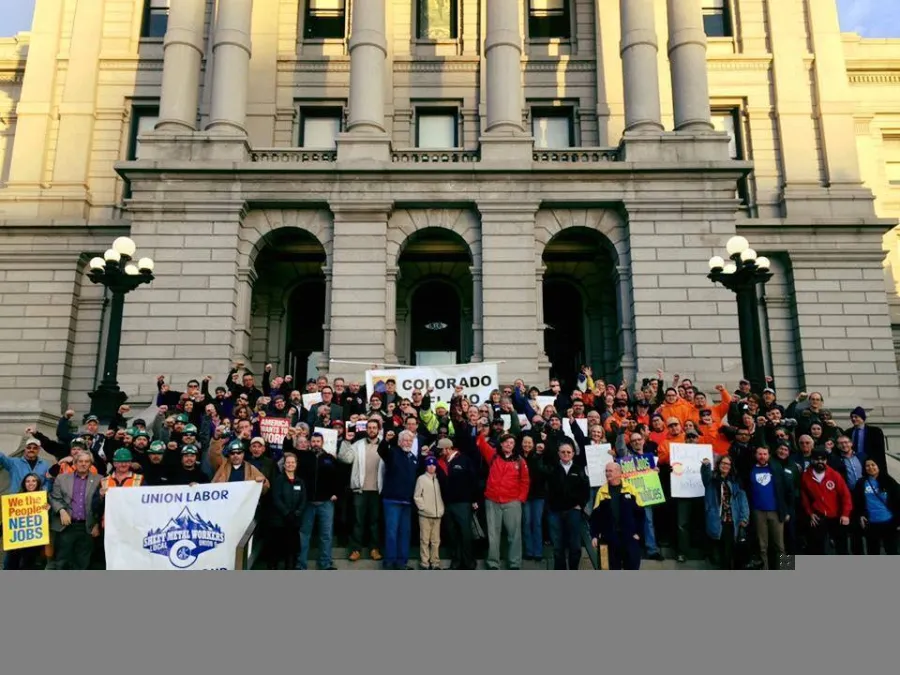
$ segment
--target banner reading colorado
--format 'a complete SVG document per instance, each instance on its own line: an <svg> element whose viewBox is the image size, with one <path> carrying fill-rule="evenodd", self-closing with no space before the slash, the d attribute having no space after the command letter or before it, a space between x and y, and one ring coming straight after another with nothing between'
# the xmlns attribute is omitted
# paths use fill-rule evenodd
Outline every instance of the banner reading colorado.
<svg viewBox="0 0 900 675"><path fill-rule="evenodd" d="M473 403L481 403L488 399L490 392L498 387L498 369L496 363L476 363L462 365L404 368L389 370L372 370L366 371L367 392L385 392L387 381L393 379L396 383L396 390L399 396L409 398L415 388L426 394L429 387L434 389L431 395L433 401L451 401L456 386L462 386L464 395Z"/></svg>
<svg viewBox="0 0 900 675"><path fill-rule="evenodd" d="M107 569L129 570L219 570L234 569L237 546L253 519L262 489L261 483L247 481L190 487L184 486L125 488L112 488L106 496L106 525L105 546Z"/></svg>

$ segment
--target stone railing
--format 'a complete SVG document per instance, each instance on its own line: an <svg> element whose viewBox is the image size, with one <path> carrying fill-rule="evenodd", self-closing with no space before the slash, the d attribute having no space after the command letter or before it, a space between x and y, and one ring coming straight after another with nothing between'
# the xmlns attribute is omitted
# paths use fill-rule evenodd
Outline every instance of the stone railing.
<svg viewBox="0 0 900 675"><path fill-rule="evenodd" d="M476 163L480 160L478 151L456 150L436 150L409 149L392 151L392 162L400 164L447 164Z"/></svg>
<svg viewBox="0 0 900 675"><path fill-rule="evenodd" d="M569 148L557 150L534 150L533 155L533 162L554 164L565 163L570 164L581 163L585 164L594 163L618 161L618 150L614 148Z"/></svg>
<svg viewBox="0 0 900 675"><path fill-rule="evenodd" d="M257 163L301 164L310 163L335 162L337 155L336 150L312 150L296 148L268 148L264 149L256 149L251 152L251 161Z"/></svg>

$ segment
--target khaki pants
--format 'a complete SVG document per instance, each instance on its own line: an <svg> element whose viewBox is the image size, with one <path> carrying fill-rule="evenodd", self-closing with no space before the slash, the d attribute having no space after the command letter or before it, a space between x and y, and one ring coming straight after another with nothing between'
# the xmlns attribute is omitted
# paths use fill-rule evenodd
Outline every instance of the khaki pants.
<svg viewBox="0 0 900 675"><path fill-rule="evenodd" d="M439 551L440 543L440 536L441 518L432 518L420 515L419 518L420 540L420 559L422 566L427 567L431 566L440 567L440 555Z"/></svg>
<svg viewBox="0 0 900 675"><path fill-rule="evenodd" d="M776 569L781 569L785 554L784 541L784 525L779 520L777 511L753 511L753 517L759 545L762 569L769 569L769 549L770 543L775 552L776 556Z"/></svg>

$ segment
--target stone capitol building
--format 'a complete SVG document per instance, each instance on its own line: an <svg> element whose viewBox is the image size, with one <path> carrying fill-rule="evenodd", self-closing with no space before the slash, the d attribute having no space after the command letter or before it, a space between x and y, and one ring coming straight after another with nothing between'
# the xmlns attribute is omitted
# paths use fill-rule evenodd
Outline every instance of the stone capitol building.
<svg viewBox="0 0 900 675"><path fill-rule="evenodd" d="M819 391L844 425L848 408L862 403L889 436L900 436L900 388L894 335L900 335L900 98L900 42L840 33L835 0L38 0L32 31L0 40L0 439L9 453L28 424L50 425L68 407L85 414L102 372L110 306L103 287L87 280L87 263L125 234L156 262L154 281L127 296L118 381L136 408L149 404L161 373L181 390L188 378L210 374L220 384L236 359L259 373L267 362L300 380L317 372L360 379L367 364L500 361L501 378L544 385L550 375L570 376L582 362L616 382L664 371L691 377L706 389L721 381L733 389L742 371L734 294L707 280L708 262L737 233L770 260L774 277L761 292L764 358L784 404L800 390Z"/></svg>

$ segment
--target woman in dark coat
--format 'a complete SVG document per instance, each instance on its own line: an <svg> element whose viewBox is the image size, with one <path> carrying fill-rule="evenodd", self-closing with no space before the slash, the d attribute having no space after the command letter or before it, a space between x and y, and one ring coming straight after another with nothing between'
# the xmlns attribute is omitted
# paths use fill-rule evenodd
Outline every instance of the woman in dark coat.
<svg viewBox="0 0 900 675"><path fill-rule="evenodd" d="M272 505L270 521L273 551L269 564L270 569L278 569L279 564L284 564L284 569L293 569L299 552L299 530L302 516L307 500L307 490L303 480L296 474L297 466L297 456L287 451L284 455L284 464L283 471L275 476L271 493Z"/></svg>

